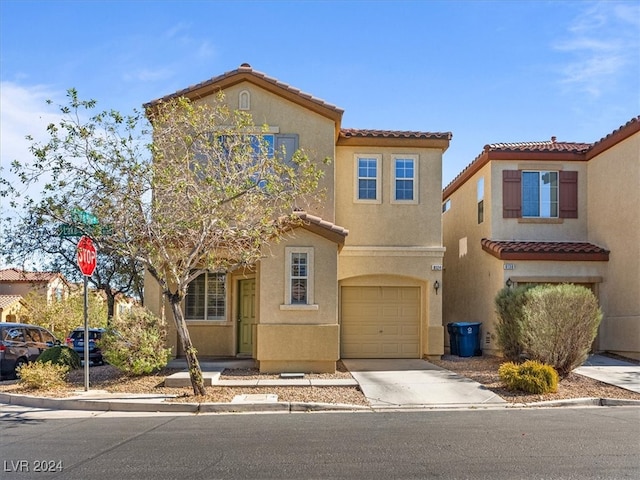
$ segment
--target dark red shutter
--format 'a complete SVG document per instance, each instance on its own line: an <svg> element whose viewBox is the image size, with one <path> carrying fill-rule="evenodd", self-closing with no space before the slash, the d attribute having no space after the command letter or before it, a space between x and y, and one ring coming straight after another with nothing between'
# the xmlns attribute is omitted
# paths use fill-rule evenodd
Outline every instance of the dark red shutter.
<svg viewBox="0 0 640 480"><path fill-rule="evenodd" d="M578 218L578 171L559 171L559 218Z"/></svg>
<svg viewBox="0 0 640 480"><path fill-rule="evenodd" d="M518 170L503 170L503 218L520 218L521 214L521 172Z"/></svg>

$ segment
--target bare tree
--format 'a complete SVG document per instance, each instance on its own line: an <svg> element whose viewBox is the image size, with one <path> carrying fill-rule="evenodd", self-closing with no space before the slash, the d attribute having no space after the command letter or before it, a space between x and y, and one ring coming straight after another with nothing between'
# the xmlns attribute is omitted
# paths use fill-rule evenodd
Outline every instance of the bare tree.
<svg viewBox="0 0 640 480"><path fill-rule="evenodd" d="M318 184L324 170L303 151L296 151L288 162L283 152L273 151L247 113L229 110L222 94L207 103L193 103L183 97L153 105L147 113L154 130L144 129L144 116L137 112L126 117L115 111L104 111L84 119L96 106L95 101L81 101L75 90L68 90L69 105L60 107L64 119L48 127L49 141L32 145L33 161L25 163L14 162L13 169L27 185L39 179L48 178L39 201L25 197L23 207L52 222L71 223L71 208L89 212L99 220L99 226L88 229L101 251L138 261L158 283L171 307L176 327L188 365L194 394L205 394L202 373L181 306L190 282L205 271L226 272L253 265L265 254L265 245L279 239L300 220L295 211L305 208L303 202L319 199ZM12 189L5 184L5 195Z"/></svg>

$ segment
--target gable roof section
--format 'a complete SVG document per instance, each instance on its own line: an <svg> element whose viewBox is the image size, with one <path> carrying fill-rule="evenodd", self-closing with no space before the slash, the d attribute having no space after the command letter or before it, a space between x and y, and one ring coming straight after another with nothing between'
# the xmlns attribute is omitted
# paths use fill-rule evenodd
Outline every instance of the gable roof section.
<svg viewBox="0 0 640 480"><path fill-rule="evenodd" d="M550 160L573 161L587 161L632 135L640 131L640 116L637 116L613 132L594 143L562 142L557 142L555 137L551 137L551 141L541 142L499 143L485 145L482 153L478 156L443 189L443 200L445 200L486 164L492 160L525 160L541 161Z"/></svg>
<svg viewBox="0 0 640 480"><path fill-rule="evenodd" d="M8 269L0 270L0 282L9 283L25 282L26 283L46 283L51 281L58 277L62 277L60 273L54 272L28 272L16 269L17 268L10 268Z"/></svg>
<svg viewBox="0 0 640 480"><path fill-rule="evenodd" d="M378 146L382 147L387 146L393 147L394 146L438 148L444 152L449 146L452 136L452 132L433 132L411 131L380 130L364 129L341 129L339 134L338 143L339 146Z"/></svg>
<svg viewBox="0 0 640 480"><path fill-rule="evenodd" d="M0 295L0 310L2 310L12 306L15 304L20 302L20 301L23 297L20 295Z"/></svg>
<svg viewBox="0 0 640 480"><path fill-rule="evenodd" d="M561 242L539 241L500 241L483 238L481 241L482 249L488 253L501 260L533 260L566 261L608 261L610 252L602 247L586 242Z"/></svg>
<svg viewBox="0 0 640 480"><path fill-rule="evenodd" d="M447 198L490 161L495 160L528 161L546 161L550 160L573 161L586 161L585 154L593 144L588 143L566 142L557 142L554 136L550 141L532 142L498 143L484 145L482 153L449 183L443 191L443 200Z"/></svg>
<svg viewBox="0 0 640 480"><path fill-rule="evenodd" d="M227 72L220 75L144 104L145 109L152 107L156 104L180 97L184 97L194 100L208 96L242 82L249 82L270 92L302 106L321 115L329 118L339 125L341 121L343 110L324 101L254 69L248 63L243 63L239 68Z"/></svg>
<svg viewBox="0 0 640 480"><path fill-rule="evenodd" d="M594 143L592 147L587 153L587 158L590 159L598 155L634 134L640 131L640 116L637 116L616 130L612 132L595 143Z"/></svg>

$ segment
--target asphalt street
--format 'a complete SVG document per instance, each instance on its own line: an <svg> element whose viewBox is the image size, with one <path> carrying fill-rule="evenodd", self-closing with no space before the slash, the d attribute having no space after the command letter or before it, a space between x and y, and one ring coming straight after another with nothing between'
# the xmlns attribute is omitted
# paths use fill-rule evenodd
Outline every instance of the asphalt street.
<svg viewBox="0 0 640 480"><path fill-rule="evenodd" d="M426 478L469 479L621 479L640 477L640 409L636 407L612 407L401 412L261 414L159 415L105 414L42 412L12 407L2 413L0 443L0 478L9 480L39 478L110 480L117 479L309 479L422 479Z"/></svg>

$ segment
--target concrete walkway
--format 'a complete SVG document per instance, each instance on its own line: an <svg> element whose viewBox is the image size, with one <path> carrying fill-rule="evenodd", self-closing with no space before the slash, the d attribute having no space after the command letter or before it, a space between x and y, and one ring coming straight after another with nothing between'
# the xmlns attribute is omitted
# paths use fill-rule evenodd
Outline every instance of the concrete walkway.
<svg viewBox="0 0 640 480"><path fill-rule="evenodd" d="M640 365L625 361L616 359L602 355L591 355L583 365L574 370L575 373L585 376L635 392L640 393Z"/></svg>
<svg viewBox="0 0 640 480"><path fill-rule="evenodd" d="M357 382L373 408L422 407L474 405L478 406L503 405L506 401L476 382L422 360L416 359L342 359L343 363Z"/></svg>

